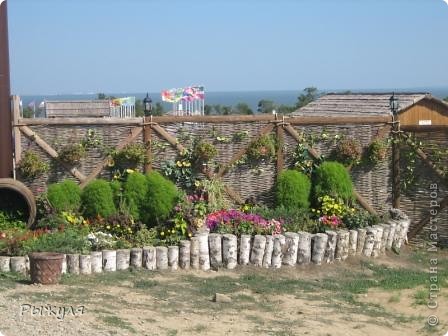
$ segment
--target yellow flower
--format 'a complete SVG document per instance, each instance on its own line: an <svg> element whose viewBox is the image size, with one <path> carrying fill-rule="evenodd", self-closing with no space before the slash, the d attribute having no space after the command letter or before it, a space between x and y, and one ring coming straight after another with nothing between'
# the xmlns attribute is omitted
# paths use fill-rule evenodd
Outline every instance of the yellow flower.
<svg viewBox="0 0 448 336"><path fill-rule="evenodd" d="M181 161L177 161L176 164L178 167L182 167L182 162Z"/></svg>
<svg viewBox="0 0 448 336"><path fill-rule="evenodd" d="M163 235L164 237L164 232L163 231L160 233L162 237Z"/></svg>
<svg viewBox="0 0 448 336"><path fill-rule="evenodd" d="M133 171L135 170L130 169L126 169L126 173L130 174L135 172Z"/></svg>
<svg viewBox="0 0 448 336"><path fill-rule="evenodd" d="M108 225L107 224L106 229L110 229L110 225Z"/></svg>
<svg viewBox="0 0 448 336"><path fill-rule="evenodd" d="M201 184L202 183L198 180L196 180L194 184L195 184L196 187L199 187Z"/></svg>
<svg viewBox="0 0 448 336"><path fill-rule="evenodd" d="M192 237L192 234L190 233L187 235L190 237Z"/></svg>
<svg viewBox="0 0 448 336"><path fill-rule="evenodd" d="M184 165L182 166L189 167L191 166L191 163L187 161L184 161L182 164Z"/></svg>

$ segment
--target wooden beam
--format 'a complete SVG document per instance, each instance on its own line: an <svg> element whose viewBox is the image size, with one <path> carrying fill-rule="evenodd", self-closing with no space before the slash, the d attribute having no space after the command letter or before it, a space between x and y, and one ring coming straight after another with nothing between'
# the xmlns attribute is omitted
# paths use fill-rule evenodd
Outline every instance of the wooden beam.
<svg viewBox="0 0 448 336"><path fill-rule="evenodd" d="M409 231L408 236L409 239L413 238L422 230L424 226L430 223L431 218L432 218L436 217L429 214L422 218L418 224ZM440 214L448 205L448 197L447 195L440 203L440 207L437 208L438 213L436 214Z"/></svg>
<svg viewBox="0 0 448 336"><path fill-rule="evenodd" d="M284 132L283 125L279 124L278 123L276 127L277 139L277 175L281 173L281 172L284 168L284 155L283 151L284 143Z"/></svg>
<svg viewBox="0 0 448 336"><path fill-rule="evenodd" d="M18 120L18 125L22 126L33 125L140 125L144 122L142 118L22 118Z"/></svg>
<svg viewBox="0 0 448 336"><path fill-rule="evenodd" d="M54 159L58 159L58 153L49 145L33 131L27 126L20 126L20 131L31 140L33 141L40 147L49 155ZM75 177L80 181L83 182L86 180L86 176L80 172L77 168L69 165L63 162L58 160L59 163L68 171Z"/></svg>
<svg viewBox="0 0 448 336"><path fill-rule="evenodd" d="M14 143L14 147L15 161L16 165L20 162L22 149L21 148L21 133L19 128L15 126L17 123L20 117L20 97L15 95L13 96L12 97L12 119L13 127Z"/></svg>
<svg viewBox="0 0 448 336"><path fill-rule="evenodd" d="M153 123L151 124L150 124L152 129L154 129L160 136L166 140L174 147L180 152L181 152L185 151L185 147L179 143L175 137L171 135L164 129L160 126L157 124Z"/></svg>
<svg viewBox="0 0 448 336"><path fill-rule="evenodd" d="M144 168L145 173L152 171L152 129L149 125L145 125L143 128L144 133L143 134L144 138L144 142L146 149L146 162ZM146 117L145 119L145 124L146 122Z"/></svg>
<svg viewBox="0 0 448 336"><path fill-rule="evenodd" d="M377 213L373 207L355 190L354 188L353 193L356 199L361 206L372 214L376 215ZM292 137L297 141L301 141L300 135L297 132L291 125L286 125L285 128ZM312 148L307 147L307 149L311 156L315 159L319 159L320 157L319 153L315 150Z"/></svg>
<svg viewBox="0 0 448 336"><path fill-rule="evenodd" d="M225 175L232 165L242 157L247 151L248 147L240 149L237 153L236 153L232 156L228 163L222 166L217 174L217 177L221 177ZM258 134L254 140L250 142L248 146L262 137L262 136L271 132L275 126L273 123L269 124L262 129Z"/></svg>
<svg viewBox="0 0 448 336"><path fill-rule="evenodd" d="M238 192L237 192L232 188L230 186L224 185L224 189L228 196L238 204L240 204L238 205L244 204L244 200L242 198L239 194Z"/></svg>
<svg viewBox="0 0 448 336"><path fill-rule="evenodd" d="M129 144L136 140L137 137L142 133L143 129L141 126L139 126L132 129L131 128L130 134L114 148L117 150L121 150L122 149ZM85 179L80 185L81 188L84 188L87 184L98 176L104 168L108 165L109 161L109 157L107 157L95 167L89 176L85 178Z"/></svg>
<svg viewBox="0 0 448 336"><path fill-rule="evenodd" d="M448 131L448 125L401 125L401 129L402 131L411 132L417 132L415 133L422 132L443 131Z"/></svg>

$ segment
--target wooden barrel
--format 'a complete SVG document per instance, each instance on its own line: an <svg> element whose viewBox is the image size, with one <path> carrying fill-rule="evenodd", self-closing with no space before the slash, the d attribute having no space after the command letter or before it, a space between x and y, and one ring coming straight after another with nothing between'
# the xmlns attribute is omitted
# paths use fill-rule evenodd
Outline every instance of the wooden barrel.
<svg viewBox="0 0 448 336"><path fill-rule="evenodd" d="M27 226L30 227L32 226L35 220L36 214L36 204L34 196L30 190L22 182L9 178L0 178L0 190L13 194L20 195L26 205L28 212Z"/></svg>

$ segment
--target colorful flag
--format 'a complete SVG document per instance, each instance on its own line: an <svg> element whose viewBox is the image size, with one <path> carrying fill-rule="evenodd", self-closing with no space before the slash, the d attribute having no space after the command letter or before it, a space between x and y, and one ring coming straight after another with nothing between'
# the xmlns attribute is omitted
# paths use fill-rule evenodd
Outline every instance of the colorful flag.
<svg viewBox="0 0 448 336"><path fill-rule="evenodd" d="M30 109L34 109L35 107L35 101L34 100L32 101L28 104L28 106Z"/></svg>

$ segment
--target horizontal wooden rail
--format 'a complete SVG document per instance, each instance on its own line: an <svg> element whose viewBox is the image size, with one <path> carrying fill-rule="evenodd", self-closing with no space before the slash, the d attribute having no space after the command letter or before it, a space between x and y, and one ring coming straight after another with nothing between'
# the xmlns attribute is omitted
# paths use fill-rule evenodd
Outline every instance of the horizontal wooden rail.
<svg viewBox="0 0 448 336"><path fill-rule="evenodd" d="M401 127L400 127L402 131L413 132L423 132L442 131L448 131L448 125L401 125Z"/></svg>
<svg viewBox="0 0 448 336"><path fill-rule="evenodd" d="M125 125L123 126L129 125L134 126L143 124L143 118L84 118L79 118L20 118L15 126L22 126L45 125Z"/></svg>

